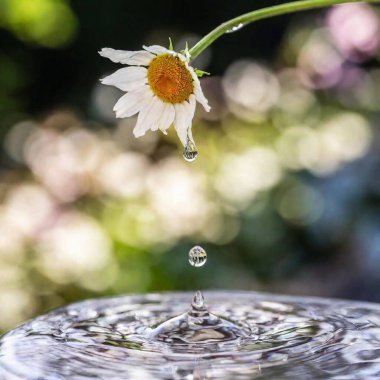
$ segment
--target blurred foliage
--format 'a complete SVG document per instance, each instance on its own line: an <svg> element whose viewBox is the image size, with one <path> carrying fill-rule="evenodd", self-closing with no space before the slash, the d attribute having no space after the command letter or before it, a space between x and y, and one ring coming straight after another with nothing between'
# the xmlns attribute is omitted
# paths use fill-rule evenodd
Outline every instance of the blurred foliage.
<svg viewBox="0 0 380 380"><path fill-rule="evenodd" d="M250 9L245 1L205 4L205 9L183 13L184 4L174 5L169 1L145 3L47 0L0 0L0 45L0 107L2 150L0 173L0 329L10 328L19 322L58 305L87 297L133 292L205 288L236 288L380 300L376 290L380 280L380 236L379 127L380 114L379 21L377 10L364 4L349 4L332 9L265 21L224 37L196 61L197 66L214 74L201 82L213 108L209 115L198 109L193 130L200 154L197 160L190 164L184 161L174 131L165 136L151 133L136 141L131 134L135 119L116 120L111 109L121 93L115 89L100 85L98 79L117 67L96 55L100 47L135 49L144 43L166 44L170 34L177 49L195 41L217 23ZM208 251L208 264L196 270L187 263L187 250L199 243Z"/></svg>
<svg viewBox="0 0 380 380"><path fill-rule="evenodd" d="M70 42L74 35L76 28L76 20L75 16L65 0L1 0L0 5L0 25L12 32L19 38L25 41L33 42L46 47L58 47Z"/></svg>

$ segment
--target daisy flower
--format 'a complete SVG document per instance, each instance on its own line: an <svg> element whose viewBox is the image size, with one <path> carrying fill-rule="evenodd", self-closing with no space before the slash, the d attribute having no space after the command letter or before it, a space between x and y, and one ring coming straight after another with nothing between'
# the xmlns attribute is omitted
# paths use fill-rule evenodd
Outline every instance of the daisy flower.
<svg viewBox="0 0 380 380"><path fill-rule="evenodd" d="M114 86L126 92L115 104L114 109L118 118L130 117L138 113L137 123L133 131L136 138L142 136L149 130L155 131L160 130L166 134L166 130L173 124L182 143L185 147L185 152L191 143L195 149L191 129L197 101L201 104L207 112L211 109L202 91L196 71L189 64L189 56L156 45L154 46L143 46L144 50L138 51L127 51L104 48L98 53L102 56L108 58L114 62L129 65L102 79L103 84Z"/></svg>

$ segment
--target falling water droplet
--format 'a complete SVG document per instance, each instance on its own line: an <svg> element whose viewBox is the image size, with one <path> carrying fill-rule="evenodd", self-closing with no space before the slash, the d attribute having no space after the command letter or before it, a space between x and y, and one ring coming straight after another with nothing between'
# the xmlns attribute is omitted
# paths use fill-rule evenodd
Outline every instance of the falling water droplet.
<svg viewBox="0 0 380 380"><path fill-rule="evenodd" d="M243 28L244 27L244 23L239 23L239 24L234 26L226 31L225 33L233 33Z"/></svg>
<svg viewBox="0 0 380 380"><path fill-rule="evenodd" d="M192 266L196 267L200 267L204 265L206 263L207 259L207 254L205 250L201 247L199 246L195 246L189 250L189 262Z"/></svg>
<svg viewBox="0 0 380 380"><path fill-rule="evenodd" d="M195 143L188 136L186 145L184 149L183 155L184 159L188 162L193 162L196 158L198 154L198 152Z"/></svg>

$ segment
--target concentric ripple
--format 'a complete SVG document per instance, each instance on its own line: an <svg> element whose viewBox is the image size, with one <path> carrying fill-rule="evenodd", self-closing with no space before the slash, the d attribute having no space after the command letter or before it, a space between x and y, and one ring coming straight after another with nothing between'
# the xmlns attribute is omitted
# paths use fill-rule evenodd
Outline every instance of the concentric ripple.
<svg viewBox="0 0 380 380"><path fill-rule="evenodd" d="M29 322L3 336L0 342L0 379L74 379L131 379L135 380L166 379L302 379L367 380L380 379L380 305L336 300L279 296L249 292L210 292L204 294L209 306L206 312L202 305L188 311L192 297L191 293L153 294L85 301L59 309ZM189 334L189 325L195 322L190 318L197 318L197 334Z"/></svg>

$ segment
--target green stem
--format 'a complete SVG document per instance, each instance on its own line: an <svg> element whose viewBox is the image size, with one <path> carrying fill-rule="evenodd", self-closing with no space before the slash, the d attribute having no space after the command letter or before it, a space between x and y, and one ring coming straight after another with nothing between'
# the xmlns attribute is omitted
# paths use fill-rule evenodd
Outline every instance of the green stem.
<svg viewBox="0 0 380 380"><path fill-rule="evenodd" d="M356 1L350 0L302 0L269 7L257 10L247 13L225 22L213 30L203 38L188 51L192 60L193 60L218 38L234 27L237 27L241 24L245 25L252 22L271 17L294 12L319 8L346 3L355 2L378 3L380 2L380 0L360 0Z"/></svg>

